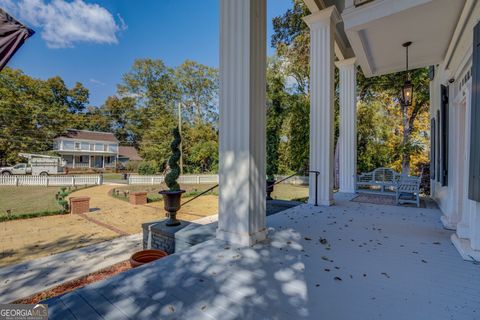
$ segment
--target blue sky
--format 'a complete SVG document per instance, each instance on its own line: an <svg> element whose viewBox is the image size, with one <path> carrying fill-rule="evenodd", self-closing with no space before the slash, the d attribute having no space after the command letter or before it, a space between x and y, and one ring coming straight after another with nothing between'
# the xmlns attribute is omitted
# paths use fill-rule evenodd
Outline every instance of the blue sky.
<svg viewBox="0 0 480 320"><path fill-rule="evenodd" d="M90 91L90 103L97 106L102 104L108 96L114 94L123 73L127 72L136 58L160 58L169 66L175 66L182 63L185 59L191 59L207 65L218 67L219 59L219 0L45 0L0 0L0 6L6 9L37 32L21 49L11 61L8 66L22 69L26 74L43 79L57 75L61 76L69 86L78 81L83 83ZM273 33L271 19L290 8L292 0L268 0L268 39ZM273 49L269 48L269 54L273 54Z"/></svg>

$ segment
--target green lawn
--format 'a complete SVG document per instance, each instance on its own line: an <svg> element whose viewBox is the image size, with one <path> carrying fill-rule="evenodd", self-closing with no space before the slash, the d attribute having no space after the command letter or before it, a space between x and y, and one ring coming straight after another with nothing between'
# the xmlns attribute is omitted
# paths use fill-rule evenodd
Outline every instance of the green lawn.
<svg viewBox="0 0 480 320"><path fill-rule="evenodd" d="M7 215L6 211L11 209L11 215L15 215L15 216L27 214L47 212L58 212L60 208L55 198L56 193L61 189L58 187L30 187L24 186L20 187L4 186L0 186L0 219Z"/></svg>
<svg viewBox="0 0 480 320"><path fill-rule="evenodd" d="M278 184L274 186L274 191L272 194L272 198L276 199L285 200L294 200L303 201L308 195L308 186L297 185L285 184Z"/></svg>
<svg viewBox="0 0 480 320"><path fill-rule="evenodd" d="M104 173L103 176L104 180L123 180L123 174L119 173Z"/></svg>

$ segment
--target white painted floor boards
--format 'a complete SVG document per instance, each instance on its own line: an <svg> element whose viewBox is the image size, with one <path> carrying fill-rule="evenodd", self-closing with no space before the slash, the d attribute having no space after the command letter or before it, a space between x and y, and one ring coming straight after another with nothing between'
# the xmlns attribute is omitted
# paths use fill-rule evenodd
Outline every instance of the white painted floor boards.
<svg viewBox="0 0 480 320"><path fill-rule="evenodd" d="M149 265L129 271L112 278L49 301L50 319L323 319L330 320L353 319L456 319L480 319L480 266L463 260L450 242L451 232L443 229L439 221L441 212L434 209L410 208L367 204L348 201L344 195L336 195L337 205L328 208L303 205L268 217L269 241L251 248L233 248L217 240L212 240Z"/></svg>

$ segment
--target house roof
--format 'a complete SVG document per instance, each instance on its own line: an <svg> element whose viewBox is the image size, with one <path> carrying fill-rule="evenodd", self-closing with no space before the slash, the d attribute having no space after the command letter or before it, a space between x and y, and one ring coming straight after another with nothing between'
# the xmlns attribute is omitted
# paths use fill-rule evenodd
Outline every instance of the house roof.
<svg viewBox="0 0 480 320"><path fill-rule="evenodd" d="M139 155L137 150L135 147L129 146L119 146L119 157L122 157L127 158L132 161L140 161L144 159Z"/></svg>
<svg viewBox="0 0 480 320"><path fill-rule="evenodd" d="M118 143L117 139L113 133L92 131L84 130L68 129L66 134L61 135L59 138L63 138L78 139L88 140L105 141Z"/></svg>

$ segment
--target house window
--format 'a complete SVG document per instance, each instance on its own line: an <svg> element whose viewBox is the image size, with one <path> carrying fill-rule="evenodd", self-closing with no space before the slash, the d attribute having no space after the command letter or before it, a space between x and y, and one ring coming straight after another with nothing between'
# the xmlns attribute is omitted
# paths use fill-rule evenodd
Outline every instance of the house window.
<svg viewBox="0 0 480 320"><path fill-rule="evenodd" d="M80 150L81 148L81 143L79 142L75 142L74 148L76 149L74 150Z"/></svg>
<svg viewBox="0 0 480 320"><path fill-rule="evenodd" d="M90 144L89 146L89 150L92 151L96 150L95 149L95 145L94 144Z"/></svg>
<svg viewBox="0 0 480 320"><path fill-rule="evenodd" d="M106 145L103 145L103 151L108 151L108 145L104 144Z"/></svg>

